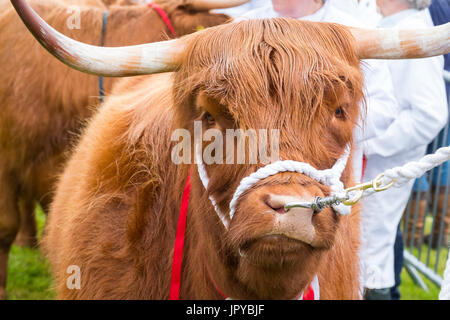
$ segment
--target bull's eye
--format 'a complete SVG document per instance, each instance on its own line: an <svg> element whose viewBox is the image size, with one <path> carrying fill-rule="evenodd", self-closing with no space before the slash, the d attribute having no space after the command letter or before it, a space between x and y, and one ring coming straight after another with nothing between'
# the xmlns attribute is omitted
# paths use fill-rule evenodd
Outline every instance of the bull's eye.
<svg viewBox="0 0 450 320"><path fill-rule="evenodd" d="M338 118L343 118L344 116L344 112L342 107L338 107L335 111L335 117Z"/></svg>
<svg viewBox="0 0 450 320"><path fill-rule="evenodd" d="M214 117L208 112L205 112L204 116L203 117L204 120L208 122L209 125L214 125L215 121Z"/></svg>

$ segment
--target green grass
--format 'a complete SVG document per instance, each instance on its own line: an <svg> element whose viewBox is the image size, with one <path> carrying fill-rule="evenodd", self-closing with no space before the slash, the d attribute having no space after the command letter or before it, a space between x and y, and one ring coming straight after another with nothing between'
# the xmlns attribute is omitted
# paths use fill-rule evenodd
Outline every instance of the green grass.
<svg viewBox="0 0 450 320"><path fill-rule="evenodd" d="M13 246L9 257L8 268L8 278L7 289L8 299L15 300L46 300L55 298L55 293L52 289L53 282L48 263L38 248L34 249L22 248L17 246ZM45 216L39 208L37 211L38 235L40 238L45 220Z"/></svg>
<svg viewBox="0 0 450 320"><path fill-rule="evenodd" d="M413 281L404 268L401 275L401 283L400 288L401 300L438 300L440 289L430 281L424 277L422 278L428 287L429 291L427 292L415 285Z"/></svg>
<svg viewBox="0 0 450 320"><path fill-rule="evenodd" d="M8 298L14 300L45 300L54 299L56 295L52 288L53 282L48 263L38 248L34 249L30 249L13 246L9 259L8 270L8 284L7 286ZM402 283L400 287L401 296L402 300L437 300L440 289L427 279L422 277L430 290L427 292L416 286L404 268L401 275ZM38 235L40 238L45 222L45 216L41 210L37 209ZM439 262L438 271L442 275L445 268L446 258L446 250L441 250L441 254ZM436 258L436 251L432 250L430 256L431 265L433 266ZM424 244L422 251L422 255L421 260L425 263L427 248ZM429 230L429 221L426 222L426 230ZM417 254L417 249L414 249L413 254Z"/></svg>
<svg viewBox="0 0 450 320"><path fill-rule="evenodd" d="M400 287L401 297L404 300L437 300L439 295L440 289L428 279L421 275L422 278L427 286L429 290L428 292L424 291L420 287L416 286L411 278L408 274L404 268L401 275L401 280L402 282ZM437 271L442 276L444 272L446 263L447 250L441 248L439 259ZM430 256L429 258L430 262L429 266L434 267L436 260L437 255L435 250L430 250ZM423 244L420 260L426 265L427 251L427 246ZM417 251L419 251L415 248L410 252L417 257Z"/></svg>
<svg viewBox="0 0 450 320"><path fill-rule="evenodd" d="M401 275L401 282L400 291L402 300L437 300L439 295L440 289L428 279L421 275L421 276L429 290L428 292L415 285L413 281L404 268ZM437 273L442 276L444 274L447 258L448 250L441 248L439 255ZM428 248L427 245L423 244L421 250L420 261L427 265ZM436 250L429 250L429 266L433 268L435 267L437 255ZM432 220L432 216L427 216L425 220L425 234L429 234L431 232ZM408 246L408 250L416 257L418 257L418 249L409 247L409 243L405 243L405 247Z"/></svg>

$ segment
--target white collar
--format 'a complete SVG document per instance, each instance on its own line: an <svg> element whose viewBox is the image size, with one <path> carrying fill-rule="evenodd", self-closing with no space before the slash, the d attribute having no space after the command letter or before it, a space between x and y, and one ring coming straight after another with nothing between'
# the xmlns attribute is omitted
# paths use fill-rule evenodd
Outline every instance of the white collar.
<svg viewBox="0 0 450 320"><path fill-rule="evenodd" d="M391 27L395 27L399 22L412 15L419 13L419 10L415 9L408 9L396 13L392 15L383 18L380 22L379 26L384 28Z"/></svg>
<svg viewBox="0 0 450 320"><path fill-rule="evenodd" d="M324 21L325 17L326 17L329 10L331 6L331 2L329 1L325 1L324 5L318 10L314 13L310 15L298 18L300 19L298 20L302 20L314 22L320 22Z"/></svg>
<svg viewBox="0 0 450 320"><path fill-rule="evenodd" d="M233 21L236 22L243 20L252 19L276 18L281 17L274 9L272 3L270 3L270 4L250 11L246 13L240 17L235 18Z"/></svg>
<svg viewBox="0 0 450 320"><path fill-rule="evenodd" d="M236 22L243 19L254 18L273 18L284 17L277 12L273 7L272 2L268 5L251 11L239 18L235 19ZM315 22L319 22L324 20L328 12L331 5L330 1L325 1L324 5L317 11L311 15L305 16L296 19Z"/></svg>

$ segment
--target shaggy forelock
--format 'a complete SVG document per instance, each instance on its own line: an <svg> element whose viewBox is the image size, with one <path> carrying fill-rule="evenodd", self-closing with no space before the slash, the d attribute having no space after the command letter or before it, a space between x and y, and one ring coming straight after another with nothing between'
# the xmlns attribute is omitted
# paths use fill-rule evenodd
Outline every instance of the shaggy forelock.
<svg viewBox="0 0 450 320"><path fill-rule="evenodd" d="M285 115L291 117L301 112L305 121L310 121L321 104L326 87L334 89L343 85L357 89L361 87L361 80L359 70L359 61L354 51L353 39L346 28L335 24L315 23L305 22L289 19L279 18L242 21L209 29L208 32L199 33L197 37L187 49L186 58L177 76L179 86L174 90L178 96L174 101L182 101L195 89L201 89L227 106L233 118L239 119L240 125L250 124L255 115L260 113L260 108L267 108L276 105L280 106L277 116L281 118ZM293 104L297 108L289 109Z"/></svg>
<svg viewBox="0 0 450 320"><path fill-rule="evenodd" d="M174 87L174 101L179 104L177 115L179 125L185 127L188 121L193 118L192 98L197 90L202 90L225 106L227 112L234 120L235 126L242 129L275 128L280 129L281 139L290 146L284 150L293 150L300 133L303 139L312 143L302 145L303 152L316 159L328 157L328 161L339 156L342 148L326 139L316 139L331 132L327 129L330 118L325 100L333 95L340 97L343 91L350 93L353 105L362 99L362 78L359 60L355 52L354 39L347 28L336 24L308 22L282 18L268 19L248 20L215 27L194 35L194 40L187 46L185 59L176 75ZM345 128L340 135L352 130ZM352 118L354 127L357 116Z"/></svg>

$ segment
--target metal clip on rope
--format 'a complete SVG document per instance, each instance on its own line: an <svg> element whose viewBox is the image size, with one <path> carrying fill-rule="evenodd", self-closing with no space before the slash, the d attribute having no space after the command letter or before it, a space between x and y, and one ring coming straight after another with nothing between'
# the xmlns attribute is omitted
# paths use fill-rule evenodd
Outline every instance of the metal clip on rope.
<svg viewBox="0 0 450 320"><path fill-rule="evenodd" d="M354 205L363 197L365 192L371 188L374 192L378 192L386 190L393 186L395 180L393 180L388 183L383 185L382 180L385 174L381 173L383 174L378 175L374 180L351 187L344 190L343 197L336 194L328 196L323 198L317 196L313 201L307 202L293 202L287 203L284 207L287 212L289 209L297 207L313 209L316 214L325 208L342 203L348 206Z"/></svg>
<svg viewBox="0 0 450 320"><path fill-rule="evenodd" d="M348 188L344 190L346 197L342 202L343 204L351 206L357 203L363 196L366 190L371 189L375 192L383 191L389 189L394 184L395 180L393 180L383 186L382 180L384 176L384 172L375 178L371 181ZM354 193L353 196L349 197L351 193Z"/></svg>

